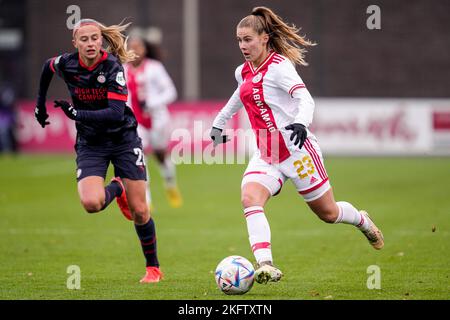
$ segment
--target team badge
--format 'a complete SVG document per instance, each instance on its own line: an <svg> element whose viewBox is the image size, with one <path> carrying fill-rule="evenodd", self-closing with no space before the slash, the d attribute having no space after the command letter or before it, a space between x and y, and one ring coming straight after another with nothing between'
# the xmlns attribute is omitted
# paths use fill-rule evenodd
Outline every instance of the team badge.
<svg viewBox="0 0 450 320"><path fill-rule="evenodd" d="M54 61L54 65L57 65L59 62L61 58L61 55L57 57Z"/></svg>
<svg viewBox="0 0 450 320"><path fill-rule="evenodd" d="M98 82L103 84L104 82L105 84L106 78L103 74L100 74L97 78L97 80Z"/></svg>
<svg viewBox="0 0 450 320"><path fill-rule="evenodd" d="M125 86L126 83L123 72L121 71L117 73L116 80L117 83L122 86Z"/></svg>
<svg viewBox="0 0 450 320"><path fill-rule="evenodd" d="M260 71L254 78L253 76L252 82L255 83L259 83L257 82L261 81L262 77L262 73Z"/></svg>

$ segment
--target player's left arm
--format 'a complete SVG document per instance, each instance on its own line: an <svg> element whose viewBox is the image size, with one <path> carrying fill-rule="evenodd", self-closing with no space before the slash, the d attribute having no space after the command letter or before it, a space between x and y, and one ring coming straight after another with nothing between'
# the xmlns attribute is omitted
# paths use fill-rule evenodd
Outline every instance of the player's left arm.
<svg viewBox="0 0 450 320"><path fill-rule="evenodd" d="M299 123L306 127L310 125L313 119L313 115L315 107L314 101L303 81L297 72L293 64L289 61L285 61L279 65L279 69L277 75L277 82L280 88L289 94L292 98L297 100L298 111L295 116L294 123Z"/></svg>
<svg viewBox="0 0 450 320"><path fill-rule="evenodd" d="M299 149L301 149L307 137L307 128L312 122L315 105L313 100L303 81L297 72L294 65L289 61L285 61L279 65L279 70L277 80L278 85L293 98L297 100L297 112L294 117L293 123L292 123L284 128L292 131L290 138L292 142L295 138L294 145L299 145Z"/></svg>
<svg viewBox="0 0 450 320"><path fill-rule="evenodd" d="M127 97L127 90L123 67L117 63L113 67L108 78L107 96L108 102L108 107L100 110L77 110L76 108L66 101L55 101L55 107L61 107L65 114L71 119L76 121L105 122L116 122L123 121L124 119Z"/></svg>
<svg viewBox="0 0 450 320"><path fill-rule="evenodd" d="M73 120L78 121L112 122L122 121L124 119L125 109L126 105L124 101L116 100L108 100L108 108L103 109L99 110L78 110L70 103L66 101L62 100L54 100L55 107L60 107L66 115L68 117Z"/></svg>

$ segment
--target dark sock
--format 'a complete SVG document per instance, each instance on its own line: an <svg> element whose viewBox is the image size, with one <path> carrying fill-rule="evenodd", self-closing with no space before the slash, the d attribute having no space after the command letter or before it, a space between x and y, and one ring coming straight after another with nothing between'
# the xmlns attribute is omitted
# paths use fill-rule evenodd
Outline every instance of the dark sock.
<svg viewBox="0 0 450 320"><path fill-rule="evenodd" d="M114 199L122 194L123 190L119 183L114 181L105 187L105 202L101 210L104 210Z"/></svg>
<svg viewBox="0 0 450 320"><path fill-rule="evenodd" d="M146 266L152 266L159 267L159 263L157 258L156 235L155 230L155 226L152 218L145 224L143 225L136 225L135 223L135 228L141 243L141 244L146 261Z"/></svg>

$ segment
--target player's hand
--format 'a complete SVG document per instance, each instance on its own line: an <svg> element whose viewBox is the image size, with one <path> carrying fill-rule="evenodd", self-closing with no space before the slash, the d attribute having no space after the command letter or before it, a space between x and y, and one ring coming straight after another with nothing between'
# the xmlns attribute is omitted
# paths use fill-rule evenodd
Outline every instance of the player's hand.
<svg viewBox="0 0 450 320"><path fill-rule="evenodd" d="M286 130L291 130L293 131L290 137L291 142L295 137L295 140L294 145L298 145L300 150L302 148L305 141L307 137L307 131L305 126L301 124L298 123L294 123L285 127Z"/></svg>
<svg viewBox="0 0 450 320"><path fill-rule="evenodd" d="M50 124L49 120L48 122L47 120L49 116L47 113L45 105L37 105L35 108L35 117L38 122L42 127L43 128L45 128L45 126Z"/></svg>
<svg viewBox="0 0 450 320"><path fill-rule="evenodd" d="M213 141L214 147L222 143L226 143L226 142L230 141L230 140L227 135L222 135L222 129L216 128L217 127L212 127L210 134L210 136Z"/></svg>
<svg viewBox="0 0 450 320"><path fill-rule="evenodd" d="M64 100L55 100L54 103L55 103L54 106L55 108L60 107L69 119L76 120L77 118L77 111L73 106L73 105L68 102Z"/></svg>

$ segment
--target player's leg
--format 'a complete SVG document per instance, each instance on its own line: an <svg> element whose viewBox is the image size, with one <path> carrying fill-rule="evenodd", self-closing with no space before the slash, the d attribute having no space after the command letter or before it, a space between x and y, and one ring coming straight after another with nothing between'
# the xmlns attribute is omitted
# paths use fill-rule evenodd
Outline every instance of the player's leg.
<svg viewBox="0 0 450 320"><path fill-rule="evenodd" d="M136 232L139 238L146 261L146 275L141 279L141 283L159 282L162 278L162 273L159 268L159 262L157 256L157 244L155 227L155 223L150 214L145 195L146 183L144 180L132 180L124 178L124 182L127 194L129 206L133 217Z"/></svg>
<svg viewBox="0 0 450 320"><path fill-rule="evenodd" d="M356 227L365 235L371 245L376 249L381 249L384 245L383 235L365 211L356 209L351 203L343 201L335 202L331 187L328 191L319 198L315 200L307 202L312 211L322 220L328 223L342 223L354 225Z"/></svg>
<svg viewBox="0 0 450 320"><path fill-rule="evenodd" d="M143 149L145 152L145 150L148 146L150 138L150 130L147 129L139 125L138 126L137 131L139 136L141 139L143 145ZM152 199L150 185L150 175L148 170L147 159L144 154L144 161L147 175L146 194L146 198L149 208L152 208Z"/></svg>
<svg viewBox="0 0 450 320"><path fill-rule="evenodd" d="M153 220L150 215L149 209L146 198L146 170L143 156L142 143L138 137L133 143L129 143L122 145L117 148L113 162L115 175L121 177L125 188L128 205L142 249L146 262L146 275L141 279L141 283L159 282L162 278L162 273L159 268L159 262L157 256L157 247L155 225Z"/></svg>
<svg viewBox="0 0 450 320"><path fill-rule="evenodd" d="M244 175L241 187L241 200L244 210L244 215L246 219L249 237L249 241L258 266L255 272L255 278L258 283L266 283L269 281L277 281L281 279L283 273L273 265L273 260L271 246L271 235L269 223L265 215L264 206L270 197L277 194L281 189L284 179L284 177L278 173L276 169L255 156L250 162Z"/></svg>
<svg viewBox="0 0 450 320"><path fill-rule="evenodd" d="M105 201L105 197L104 178L97 176L89 176L84 178L78 182L78 191L81 203L84 209L89 213L95 213L101 211L104 205Z"/></svg>
<svg viewBox="0 0 450 320"><path fill-rule="evenodd" d="M349 203L344 201L338 202L335 201L332 190L324 164L322 154L318 145L313 135L306 140L303 148L292 155L288 160L283 163L283 171L292 180L298 191L303 197L313 212L322 220L328 223L345 223L354 225L362 231L374 248L379 249L383 246L383 238L381 233L372 221L364 211L359 211Z"/></svg>
<svg viewBox="0 0 450 320"><path fill-rule="evenodd" d="M112 182L105 187L104 186L104 178L106 174L109 162L107 151L98 148L94 148L84 145L76 145L77 157L77 171L78 191L81 203L85 210L89 213L96 213L106 208L110 203L114 199L122 194L123 189L118 182Z"/></svg>
<svg viewBox="0 0 450 320"><path fill-rule="evenodd" d="M178 208L182 206L182 197L177 184L176 173L176 169L175 165L170 158L170 154L165 150L155 150L154 155L158 162L161 174L164 180L164 184L167 198L172 208Z"/></svg>

